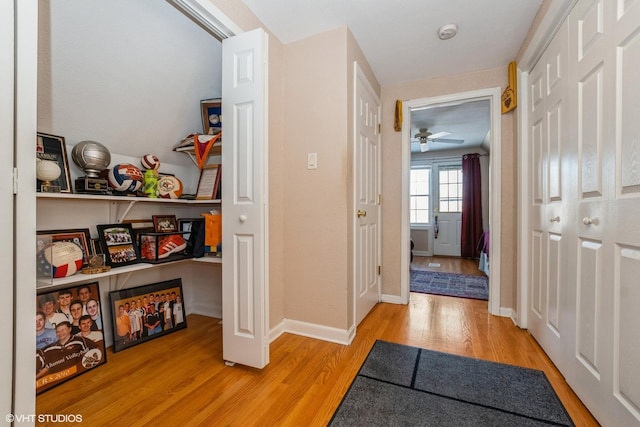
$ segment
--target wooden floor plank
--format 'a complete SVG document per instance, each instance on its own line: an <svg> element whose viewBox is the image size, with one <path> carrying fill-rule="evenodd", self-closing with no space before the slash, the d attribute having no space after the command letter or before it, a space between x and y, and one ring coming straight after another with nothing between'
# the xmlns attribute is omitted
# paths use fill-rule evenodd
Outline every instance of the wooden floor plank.
<svg viewBox="0 0 640 427"><path fill-rule="evenodd" d="M191 314L185 329L114 354L109 350L106 364L38 396L36 402L38 414L82 414L84 425L172 426L176 425L323 426L327 424L374 343L378 339L471 357L543 370L576 424L580 426L597 426L596 422L565 382L559 372L528 333L516 327L510 319L488 315L486 301L412 293L409 305L379 303L359 326L353 344L346 346L285 333L271 344L271 362L263 371L241 366L227 367L222 360L222 332L219 320Z"/></svg>

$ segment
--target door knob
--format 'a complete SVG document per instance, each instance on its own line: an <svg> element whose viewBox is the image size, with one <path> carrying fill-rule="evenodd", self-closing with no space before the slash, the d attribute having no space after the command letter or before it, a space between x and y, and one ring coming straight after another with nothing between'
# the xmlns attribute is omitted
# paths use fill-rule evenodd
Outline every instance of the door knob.
<svg viewBox="0 0 640 427"><path fill-rule="evenodd" d="M358 218L362 217L366 217L367 213L367 212L362 210L358 210L357 212L357 216Z"/></svg>
<svg viewBox="0 0 640 427"><path fill-rule="evenodd" d="M560 217L558 216L552 216L554 217L550 217L549 220L551 222L558 222L560 221Z"/></svg>
<svg viewBox="0 0 640 427"><path fill-rule="evenodd" d="M239 217L239 221L242 223L244 223L245 222L247 218L246 215L240 215Z"/></svg>
<svg viewBox="0 0 640 427"><path fill-rule="evenodd" d="M597 218L585 217L582 220L582 222L586 225L597 224Z"/></svg>

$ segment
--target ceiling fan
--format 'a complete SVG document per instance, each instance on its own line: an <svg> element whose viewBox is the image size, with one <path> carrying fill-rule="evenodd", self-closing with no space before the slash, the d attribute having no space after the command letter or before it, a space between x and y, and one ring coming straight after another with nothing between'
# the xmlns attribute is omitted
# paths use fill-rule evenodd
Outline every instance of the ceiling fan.
<svg viewBox="0 0 640 427"><path fill-rule="evenodd" d="M423 152L429 151L428 143L431 142L445 143L462 144L465 140L455 139L441 139L444 137L450 135L450 132L444 131L433 134L429 132L427 128L420 128L418 133L413 136L419 140L415 141L420 143L420 151Z"/></svg>

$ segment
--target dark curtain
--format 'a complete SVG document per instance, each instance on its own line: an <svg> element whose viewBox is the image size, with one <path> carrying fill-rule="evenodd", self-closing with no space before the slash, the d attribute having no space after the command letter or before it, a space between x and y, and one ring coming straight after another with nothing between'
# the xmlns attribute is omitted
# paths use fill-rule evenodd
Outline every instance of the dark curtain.
<svg viewBox="0 0 640 427"><path fill-rule="evenodd" d="M461 251L461 256L468 258L476 258L480 256L480 251L478 247L478 242L483 234L482 213L481 171L480 169L479 154L465 154L462 160L463 197L462 202Z"/></svg>

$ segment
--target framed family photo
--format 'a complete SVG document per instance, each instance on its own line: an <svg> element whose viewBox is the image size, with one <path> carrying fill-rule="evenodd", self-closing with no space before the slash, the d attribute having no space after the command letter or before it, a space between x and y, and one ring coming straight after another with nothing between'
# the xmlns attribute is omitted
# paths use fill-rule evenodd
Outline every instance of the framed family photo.
<svg viewBox="0 0 640 427"><path fill-rule="evenodd" d="M123 224L97 225L98 233L102 248L105 252L106 264L113 268L133 264L140 262L140 253L134 237L134 233L131 224Z"/></svg>
<svg viewBox="0 0 640 427"><path fill-rule="evenodd" d="M154 231L157 233L174 232L178 231L178 227L177 220L175 215L152 215L152 218L154 226Z"/></svg>
<svg viewBox="0 0 640 427"><path fill-rule="evenodd" d="M64 137L46 134L38 132L36 140L36 155L38 159L53 161L59 166L61 173L59 177L51 182L52 186L60 187L59 191L63 193L71 193L70 172ZM44 182L36 179L37 191L41 191L41 187Z"/></svg>
<svg viewBox="0 0 640 427"><path fill-rule="evenodd" d="M109 296L114 342L113 348L115 352L140 344L187 327L187 322L181 278L177 278L162 282L110 292Z"/></svg>
<svg viewBox="0 0 640 427"><path fill-rule="evenodd" d="M57 290L37 293L36 302L36 395L105 363L106 363L106 352L104 339L99 287L98 281Z"/></svg>

